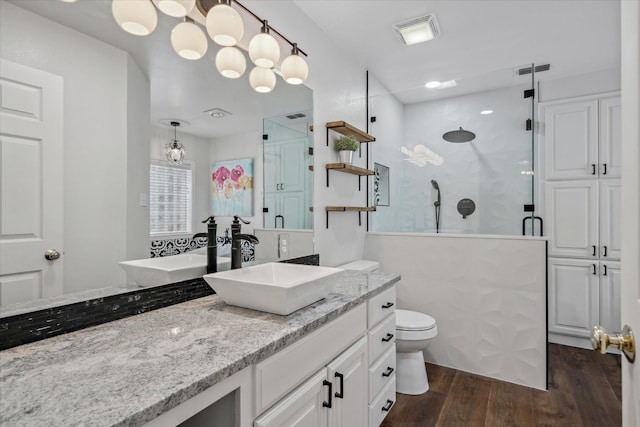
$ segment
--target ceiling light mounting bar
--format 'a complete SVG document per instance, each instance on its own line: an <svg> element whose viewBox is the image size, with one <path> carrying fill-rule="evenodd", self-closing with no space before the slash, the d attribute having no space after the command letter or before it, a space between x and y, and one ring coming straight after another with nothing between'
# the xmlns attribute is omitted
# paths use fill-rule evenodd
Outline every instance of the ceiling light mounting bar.
<svg viewBox="0 0 640 427"><path fill-rule="evenodd" d="M234 0L233 2L237 5L242 9L251 15L257 20L264 25L271 31L275 33L286 42L294 48L295 47L299 53L307 57L309 56L301 49L297 45L297 44L292 42L273 27L267 24L267 21L263 19L258 16L245 6L238 1ZM229 0L218 0L224 2Z"/></svg>

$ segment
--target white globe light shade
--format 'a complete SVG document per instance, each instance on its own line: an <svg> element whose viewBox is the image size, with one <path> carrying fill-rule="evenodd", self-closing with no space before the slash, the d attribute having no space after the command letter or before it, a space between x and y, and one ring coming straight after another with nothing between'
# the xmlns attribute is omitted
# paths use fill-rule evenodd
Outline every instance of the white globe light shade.
<svg viewBox="0 0 640 427"><path fill-rule="evenodd" d="M216 55L216 67L222 76L229 78L238 78L242 76L246 69L246 61L245 57L241 51L234 47L222 47Z"/></svg>
<svg viewBox="0 0 640 427"><path fill-rule="evenodd" d="M278 43L269 33L260 33L252 38L249 45L249 54L251 59L256 66L264 68L272 68L278 61L280 57L280 48Z"/></svg>
<svg viewBox="0 0 640 427"><path fill-rule="evenodd" d="M301 84L307 79L309 72L309 68L305 60L297 54L292 54L283 61L281 65L281 72L284 79L287 83L296 85Z"/></svg>
<svg viewBox="0 0 640 427"><path fill-rule="evenodd" d="M156 10L150 0L112 0L112 13L119 26L124 30L132 34L140 36L145 36L153 32L156 27L158 18Z"/></svg>
<svg viewBox="0 0 640 427"><path fill-rule="evenodd" d="M225 4L219 4L209 10L206 17L206 28L209 35L216 44L223 46L233 46L241 40L244 34L244 25L242 19L237 11L230 6Z"/></svg>
<svg viewBox="0 0 640 427"><path fill-rule="evenodd" d="M201 28L193 23L189 22L182 22L175 26L171 33L171 44L177 54L186 59L193 60L197 60L203 57L207 51L208 45L207 38Z"/></svg>
<svg viewBox="0 0 640 427"><path fill-rule="evenodd" d="M195 0L152 0L160 10L167 15L174 17L183 17L187 15L194 8L195 4Z"/></svg>
<svg viewBox="0 0 640 427"><path fill-rule="evenodd" d="M275 74L271 69L259 67L255 67L251 72L249 78L250 84L252 88L256 91L260 93L267 93L273 90L275 86L276 82L276 78Z"/></svg>

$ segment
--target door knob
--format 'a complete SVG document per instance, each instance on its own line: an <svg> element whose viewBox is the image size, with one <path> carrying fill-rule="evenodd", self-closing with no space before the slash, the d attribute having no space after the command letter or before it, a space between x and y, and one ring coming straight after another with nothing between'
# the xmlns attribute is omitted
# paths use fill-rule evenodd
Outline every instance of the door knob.
<svg viewBox="0 0 640 427"><path fill-rule="evenodd" d="M60 254L57 250L53 249L50 249L46 251L44 255L45 259L50 260L48 261L56 260L60 258Z"/></svg>
<svg viewBox="0 0 640 427"><path fill-rule="evenodd" d="M633 363L635 359L635 344L632 329L627 325L625 325L621 333L607 334L606 330L601 326L596 326L592 329L591 340L594 351L598 351L602 354L605 354L608 347L612 347L617 348L622 351L629 362Z"/></svg>

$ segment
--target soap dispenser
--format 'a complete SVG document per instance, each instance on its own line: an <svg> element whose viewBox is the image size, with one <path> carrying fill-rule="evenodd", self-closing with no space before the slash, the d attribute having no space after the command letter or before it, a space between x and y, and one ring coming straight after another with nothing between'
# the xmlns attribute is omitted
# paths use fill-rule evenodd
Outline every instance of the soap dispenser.
<svg viewBox="0 0 640 427"><path fill-rule="evenodd" d="M213 273L217 273L217 225L214 216L211 216L201 222L203 223L207 223L207 236L208 240L207 245L207 274Z"/></svg>

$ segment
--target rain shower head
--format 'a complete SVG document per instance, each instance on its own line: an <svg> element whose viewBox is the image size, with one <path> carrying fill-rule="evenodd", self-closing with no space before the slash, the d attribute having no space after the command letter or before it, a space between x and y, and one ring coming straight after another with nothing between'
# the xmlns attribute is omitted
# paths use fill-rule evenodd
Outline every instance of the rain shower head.
<svg viewBox="0 0 640 427"><path fill-rule="evenodd" d="M443 139L448 142L455 143L463 143L470 142L475 139L476 135L472 132L465 130L460 126L459 130L450 131L443 134Z"/></svg>

